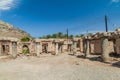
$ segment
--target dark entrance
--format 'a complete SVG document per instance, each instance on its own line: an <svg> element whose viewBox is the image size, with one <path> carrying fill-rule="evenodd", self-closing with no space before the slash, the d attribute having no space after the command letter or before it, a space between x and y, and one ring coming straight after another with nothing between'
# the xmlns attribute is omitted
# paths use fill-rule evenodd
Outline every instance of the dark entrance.
<svg viewBox="0 0 120 80"><path fill-rule="evenodd" d="M2 55L8 55L9 53L9 45L2 45Z"/></svg>
<svg viewBox="0 0 120 80"><path fill-rule="evenodd" d="M49 44L45 43L43 44L42 45L42 52L44 53L48 53L48 45Z"/></svg>
<svg viewBox="0 0 120 80"><path fill-rule="evenodd" d="M70 44L68 44L68 51L71 52L72 50L72 45Z"/></svg>

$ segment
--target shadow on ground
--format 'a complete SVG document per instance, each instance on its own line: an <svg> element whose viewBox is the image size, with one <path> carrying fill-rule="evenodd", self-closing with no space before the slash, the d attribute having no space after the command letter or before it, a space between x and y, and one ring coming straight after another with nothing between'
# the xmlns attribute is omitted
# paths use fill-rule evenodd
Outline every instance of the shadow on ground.
<svg viewBox="0 0 120 80"><path fill-rule="evenodd" d="M120 54L112 52L108 55L111 57L120 58Z"/></svg>
<svg viewBox="0 0 120 80"><path fill-rule="evenodd" d="M97 61L102 62L103 61L101 57L101 56L90 57L86 57L83 55L78 55L76 56L77 58L88 59L92 61Z"/></svg>
<svg viewBox="0 0 120 80"><path fill-rule="evenodd" d="M112 66L120 68L120 61L118 62L116 62L112 64Z"/></svg>
<svg viewBox="0 0 120 80"><path fill-rule="evenodd" d="M77 58L87 59L91 61L96 61L108 64L111 64L111 66L120 68L120 61L114 63L110 62L104 62L101 56L100 55L94 56L86 57L83 55L79 55L69 54L67 55L74 56ZM115 58L119 58L120 56L120 55L113 53L115 54L111 53L110 56L111 57Z"/></svg>
<svg viewBox="0 0 120 80"><path fill-rule="evenodd" d="M87 59L84 55L77 55L76 57L78 58Z"/></svg>
<svg viewBox="0 0 120 80"><path fill-rule="evenodd" d="M73 54L68 54L68 55L72 56L76 56Z"/></svg>
<svg viewBox="0 0 120 80"><path fill-rule="evenodd" d="M101 56L97 56L99 57L90 57L89 60L94 61L104 62L103 61L103 60Z"/></svg>
<svg viewBox="0 0 120 80"><path fill-rule="evenodd" d="M87 59L84 55L80 55L72 54L68 54L68 55L77 57L78 58Z"/></svg>

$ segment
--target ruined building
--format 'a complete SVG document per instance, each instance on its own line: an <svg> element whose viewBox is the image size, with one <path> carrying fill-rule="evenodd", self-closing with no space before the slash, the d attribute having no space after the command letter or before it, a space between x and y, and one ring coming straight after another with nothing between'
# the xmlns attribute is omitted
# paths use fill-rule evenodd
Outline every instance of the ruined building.
<svg viewBox="0 0 120 80"><path fill-rule="evenodd" d="M91 55L101 55L102 59L106 62L109 62L111 60L110 55L111 54L115 54L119 55L120 53L120 29L117 29L113 32L101 32L101 33L99 32L93 35L89 36L88 36L81 38L78 39L79 45L80 49L79 47L80 52L83 52L87 58L88 57Z"/></svg>
<svg viewBox="0 0 120 80"><path fill-rule="evenodd" d="M15 27L11 25L2 21L0 21L0 55L2 56L9 55L13 55L11 56L15 57L20 54L24 53L28 53L30 55L34 55L39 56L39 55L44 53L48 54L46 53L56 54L68 52L71 52L72 50L72 44L73 44L71 40L65 39L32 39L32 38L29 34L22 30L15 28L13 28ZM31 40L27 42L22 42L20 39L25 36L28 36Z"/></svg>
<svg viewBox="0 0 120 80"><path fill-rule="evenodd" d="M111 32L105 32L99 33L99 32L93 35L80 38L66 39L33 39L27 42L21 42L20 39L21 38L24 36L30 36L28 37L32 38L29 34L24 31L20 30L21 29L16 29L11 25L8 24L1 21L0 22L0 54L1 56L8 55L13 55L11 56L15 57L20 54L27 53L30 55L40 56L40 54L49 54L47 53L54 54L60 54L68 52L71 53L76 54L77 52L84 53L85 56L88 57L91 55L101 55L103 60L106 62L109 62L110 58L109 55L112 53L120 54L120 29L115 30L117 31Z"/></svg>

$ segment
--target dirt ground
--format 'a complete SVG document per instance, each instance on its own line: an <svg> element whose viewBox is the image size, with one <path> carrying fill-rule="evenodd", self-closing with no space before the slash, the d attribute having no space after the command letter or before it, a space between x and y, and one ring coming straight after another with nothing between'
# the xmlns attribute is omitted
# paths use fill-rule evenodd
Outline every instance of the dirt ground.
<svg viewBox="0 0 120 80"><path fill-rule="evenodd" d="M55 56L51 55L43 55L39 58L35 57L20 57L14 60L4 60L0 61L0 80L120 80L120 68L112 66L110 65L112 64L106 64L101 62L88 60L88 59L77 58L76 56L72 56L67 54L63 54Z"/></svg>

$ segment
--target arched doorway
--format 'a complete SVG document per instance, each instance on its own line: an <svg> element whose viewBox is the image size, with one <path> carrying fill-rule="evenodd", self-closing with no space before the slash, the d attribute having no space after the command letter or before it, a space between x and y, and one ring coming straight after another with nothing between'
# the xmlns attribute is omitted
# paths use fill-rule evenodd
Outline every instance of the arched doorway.
<svg viewBox="0 0 120 80"><path fill-rule="evenodd" d="M25 54L29 54L30 53L29 48L27 45L23 45L22 49L22 53Z"/></svg>

